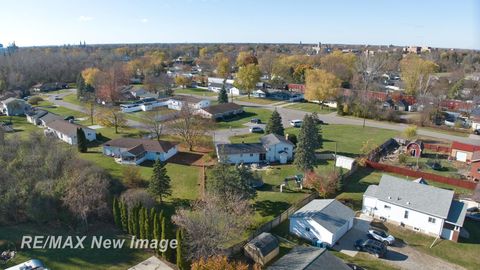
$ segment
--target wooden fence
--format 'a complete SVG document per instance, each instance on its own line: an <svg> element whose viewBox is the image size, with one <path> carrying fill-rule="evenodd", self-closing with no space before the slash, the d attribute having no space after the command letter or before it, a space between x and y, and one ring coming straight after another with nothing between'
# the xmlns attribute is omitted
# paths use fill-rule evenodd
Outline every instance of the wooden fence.
<svg viewBox="0 0 480 270"><path fill-rule="evenodd" d="M272 220L264 224L251 233L247 239L223 251L228 256L236 254L242 251L243 247L250 241L262 233L267 232L278 226L280 224L288 219L288 217L299 209L318 197L318 193L314 192L307 197L300 201L296 203L283 212L278 216Z"/></svg>
<svg viewBox="0 0 480 270"><path fill-rule="evenodd" d="M438 144L431 144L425 143L424 145L424 149L432 150L432 151L440 153L450 154L451 152L451 148L447 146Z"/></svg>
<svg viewBox="0 0 480 270"><path fill-rule="evenodd" d="M370 160L366 162L369 167L379 170L407 176L417 178L422 178L436 182L448 184L454 186L468 189L473 190L476 188L477 183L454 178L447 177L435 174L412 170L407 168L390 165L379 163Z"/></svg>

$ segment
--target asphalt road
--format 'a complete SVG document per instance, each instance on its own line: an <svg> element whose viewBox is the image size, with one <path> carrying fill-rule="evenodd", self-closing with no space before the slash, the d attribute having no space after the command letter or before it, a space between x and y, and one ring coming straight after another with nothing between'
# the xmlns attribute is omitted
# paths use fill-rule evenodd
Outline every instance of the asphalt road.
<svg viewBox="0 0 480 270"><path fill-rule="evenodd" d="M295 119L302 119L309 112L285 108L281 106L263 105L241 101L235 101L235 103L246 106L253 107L263 108L271 110L277 110L281 115L284 126L290 126L289 121ZM417 131L419 135L426 136L443 140L456 141L472 144L480 145L480 136L472 135L468 137L464 137L421 129ZM361 119L350 117L340 117L335 112L328 114L319 114L318 117L326 123L335 124L356 125L362 127L364 122L363 119ZM214 138L215 144L222 143L228 143L231 136L245 134L249 132L248 123L245 128L227 129L210 131L210 133ZM370 120L365 120L365 126L393 130L401 132L409 125L384 122ZM60 100L55 100L54 96L64 97L65 96L72 93L76 93L76 89L71 89L69 92L60 94L49 94L50 101L57 105L81 112L86 112L83 107ZM127 119L127 125L133 128L143 130L147 129L146 125L140 122ZM216 97L199 96L191 95L200 98L206 98L215 101Z"/></svg>

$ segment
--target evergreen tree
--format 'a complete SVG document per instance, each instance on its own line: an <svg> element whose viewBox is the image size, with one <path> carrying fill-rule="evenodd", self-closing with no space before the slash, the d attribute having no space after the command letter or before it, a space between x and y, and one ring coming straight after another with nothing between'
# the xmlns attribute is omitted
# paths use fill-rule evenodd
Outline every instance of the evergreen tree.
<svg viewBox="0 0 480 270"><path fill-rule="evenodd" d="M176 251L176 264L179 270L183 270L186 269L185 262L183 256L183 233L181 229L178 229L176 233L177 246Z"/></svg>
<svg viewBox="0 0 480 270"><path fill-rule="evenodd" d="M140 231L139 214L140 206L136 206L134 209L133 217L134 219L134 235L138 238L140 238Z"/></svg>
<svg viewBox="0 0 480 270"><path fill-rule="evenodd" d="M228 96L225 85L225 80L220 91L219 92L218 97L217 99L219 104L226 103L228 103Z"/></svg>
<svg viewBox="0 0 480 270"><path fill-rule="evenodd" d="M125 202L124 202L121 200L119 200L120 209L121 219L122 228L124 232L130 232L128 226L129 226L128 219L128 211Z"/></svg>
<svg viewBox="0 0 480 270"><path fill-rule="evenodd" d="M166 218L162 216L161 219L161 240L166 239ZM165 260L166 259L168 254L167 255L167 251L163 251L165 252L162 252L162 256ZM168 250L168 249L169 248L165 249Z"/></svg>
<svg viewBox="0 0 480 270"><path fill-rule="evenodd" d="M315 150L321 146L321 137L317 126L314 121L313 117L309 115L306 115L303 120L303 122L298 138L298 143L296 149L294 163L299 170L304 171L312 170L316 165L316 161Z"/></svg>
<svg viewBox="0 0 480 270"><path fill-rule="evenodd" d="M144 207L141 207L139 211L139 234L141 239L146 239L145 228L145 209Z"/></svg>
<svg viewBox="0 0 480 270"><path fill-rule="evenodd" d="M282 123L282 119L280 115L277 110L274 110L266 126L265 132L268 134L272 133L275 134L282 136L284 136L284 128Z"/></svg>
<svg viewBox="0 0 480 270"><path fill-rule="evenodd" d="M84 132L82 128L77 128L77 143L78 151L82 153L86 153L88 149L87 142L87 140Z"/></svg>
<svg viewBox="0 0 480 270"><path fill-rule="evenodd" d="M76 84L77 90L77 99L81 99L81 97L83 97L85 89L85 81L81 73L80 72L77 76Z"/></svg>
<svg viewBox="0 0 480 270"><path fill-rule="evenodd" d="M119 202L115 196L113 199L112 207L113 205L113 215L114 221L117 227L122 228L120 208L119 206Z"/></svg>
<svg viewBox="0 0 480 270"><path fill-rule="evenodd" d="M161 162L158 160L154 163L153 172L150 183L148 188L150 193L154 195L159 197L161 203L163 201L163 197L171 195L171 188L170 179L168 175L165 167L165 163Z"/></svg>
<svg viewBox="0 0 480 270"><path fill-rule="evenodd" d="M128 233L132 235L135 235L134 230L134 220L132 210L128 211Z"/></svg>
<svg viewBox="0 0 480 270"><path fill-rule="evenodd" d="M150 240L152 239L151 234L152 236L152 231L151 229L149 213L148 209L144 208L144 224L145 238Z"/></svg>

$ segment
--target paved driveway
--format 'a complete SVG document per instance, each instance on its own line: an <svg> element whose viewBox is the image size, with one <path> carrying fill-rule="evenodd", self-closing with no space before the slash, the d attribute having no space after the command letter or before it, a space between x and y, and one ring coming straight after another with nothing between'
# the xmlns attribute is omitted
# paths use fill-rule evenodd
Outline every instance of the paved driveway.
<svg viewBox="0 0 480 270"><path fill-rule="evenodd" d="M348 231L337 243L333 248L338 251L350 256L353 257L359 252L355 249L354 244L358 239L366 239L366 235L370 226L370 222L373 220L369 216L361 215L360 217L354 218L354 224L351 230Z"/></svg>

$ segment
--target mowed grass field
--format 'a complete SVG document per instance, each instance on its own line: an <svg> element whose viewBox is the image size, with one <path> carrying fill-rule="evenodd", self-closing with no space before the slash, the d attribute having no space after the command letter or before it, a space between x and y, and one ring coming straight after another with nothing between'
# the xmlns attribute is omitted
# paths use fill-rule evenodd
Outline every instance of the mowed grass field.
<svg viewBox="0 0 480 270"><path fill-rule="evenodd" d="M336 112L336 109L323 106L323 108L320 104L312 103L304 102L306 103L295 103L291 105L286 106L285 108L299 110L314 113L312 112L316 112L319 114L326 114L334 112Z"/></svg>
<svg viewBox="0 0 480 270"><path fill-rule="evenodd" d="M219 94L205 89L195 88L186 88L184 89L175 89L174 92L176 94L187 94L192 95L205 96L209 97L216 96Z"/></svg>

